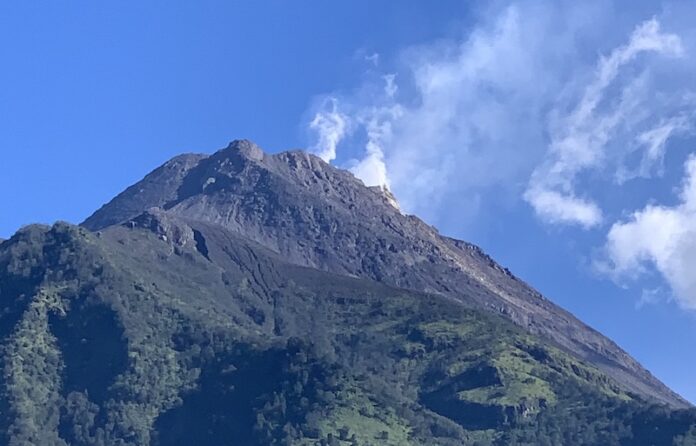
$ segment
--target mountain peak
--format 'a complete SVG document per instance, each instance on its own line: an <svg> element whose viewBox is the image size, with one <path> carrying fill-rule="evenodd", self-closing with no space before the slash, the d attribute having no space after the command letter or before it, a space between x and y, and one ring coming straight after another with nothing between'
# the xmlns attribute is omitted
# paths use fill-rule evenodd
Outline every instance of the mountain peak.
<svg viewBox="0 0 696 446"><path fill-rule="evenodd" d="M349 172L335 167L306 152L290 151L269 155L250 140L237 140L211 156L194 159L188 157L175 168L157 169L103 207L82 224L89 229L96 230L131 220L151 208L160 207L165 214L155 222L148 217L134 223L157 227L168 239L175 236L167 224L166 215L215 226L270 249L291 263L342 275L374 280L395 287L444 295L468 307L479 308L503 316L530 332L541 336L581 359L587 360L606 372L630 391L679 407L688 406L686 402L668 389L618 346L549 301L480 251L469 249L467 244L443 236L416 217L402 214L391 192L384 187L368 187Z"/></svg>
<svg viewBox="0 0 696 446"><path fill-rule="evenodd" d="M238 154L239 156L250 160L261 161L265 155L264 151L256 144L252 141L245 139L241 139L237 140L234 140L221 152Z"/></svg>

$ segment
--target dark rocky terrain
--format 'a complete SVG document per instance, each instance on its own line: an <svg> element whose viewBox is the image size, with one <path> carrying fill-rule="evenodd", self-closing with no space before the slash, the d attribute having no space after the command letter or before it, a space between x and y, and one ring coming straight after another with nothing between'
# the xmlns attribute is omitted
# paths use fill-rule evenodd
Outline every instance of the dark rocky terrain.
<svg viewBox="0 0 696 446"><path fill-rule="evenodd" d="M463 445L692 445L696 439L696 412L617 346L540 295L472 245L443 236L417 218L400 214L388 192L366 187L352 176L300 151L268 155L248 141L238 141L211 156L185 155L174 158L107 204L81 225L26 226L0 247L0 444L17 445Z"/></svg>

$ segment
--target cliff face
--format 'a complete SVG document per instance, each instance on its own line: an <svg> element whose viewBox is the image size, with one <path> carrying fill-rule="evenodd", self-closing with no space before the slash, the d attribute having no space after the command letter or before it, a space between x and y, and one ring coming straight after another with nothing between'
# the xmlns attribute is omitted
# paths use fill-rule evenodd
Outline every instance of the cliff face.
<svg viewBox="0 0 696 446"><path fill-rule="evenodd" d="M656 379L614 343L548 300L489 257L474 245L440 235L437 230L413 216L403 215L394 204L391 195L378 188L368 188L348 172L332 167L318 158L299 151L268 155L250 141L236 141L212 155L183 155L171 160L119 195L88 218L82 225L95 232L129 221L151 208L156 213L219 227L262 246L290 263L346 276L369 279L391 286L444 296L465 306L503 316L532 334L538 335L576 357L596 366L612 377L626 390L675 407L686 407L687 403Z"/></svg>

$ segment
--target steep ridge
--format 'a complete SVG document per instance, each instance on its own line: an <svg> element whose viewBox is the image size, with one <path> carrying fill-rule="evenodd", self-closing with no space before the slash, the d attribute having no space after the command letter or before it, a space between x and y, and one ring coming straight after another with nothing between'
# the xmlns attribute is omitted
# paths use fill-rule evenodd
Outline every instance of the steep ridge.
<svg viewBox="0 0 696 446"><path fill-rule="evenodd" d="M211 156L184 155L171 160L119 195L88 218L82 226L97 231L121 223L153 207L191 220L216 224L262 245L293 263L345 275L367 278L401 288L445 295L470 307L481 308L503 316L532 333L540 335L574 355L595 365L613 377L627 390L676 407L685 407L689 404L661 383L614 343L554 304L494 261L474 245L440 235L437 230L413 216L403 214L393 205L391 197L378 188L369 188L348 172L330 166L318 158L298 150L269 155L250 141L236 141Z"/></svg>
<svg viewBox="0 0 696 446"><path fill-rule="evenodd" d="M536 444L560 444L616 446L685 445L696 437L696 412L651 407L639 398L625 393L611 378L498 316L467 308L450 298L390 287L382 283L295 265L276 253L221 226L193 220L155 209L96 233L67 224L25 227L0 247L0 429L0 445L198 445L202 446L339 445L430 446Z"/></svg>

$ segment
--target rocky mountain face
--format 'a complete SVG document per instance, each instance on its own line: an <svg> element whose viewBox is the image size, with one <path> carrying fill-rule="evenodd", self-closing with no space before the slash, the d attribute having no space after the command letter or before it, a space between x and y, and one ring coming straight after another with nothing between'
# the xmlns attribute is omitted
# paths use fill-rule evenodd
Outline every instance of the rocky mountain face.
<svg viewBox="0 0 696 446"><path fill-rule="evenodd" d="M573 355L594 365L615 379L626 390L675 407L687 407L687 403L655 378L617 345L544 297L472 244L446 237L414 216L402 214L394 205L392 197L379 188L369 188L348 172L332 167L318 158L300 151L266 154L251 141L234 142L211 156L183 155L169 161L126 190L96 212L83 223L84 227L96 231L124 222L151 208L156 208L167 214L217 225L267 248L292 263L338 274L369 279L401 288L443 295L472 308L482 309L504 317L533 334L539 335Z"/></svg>

